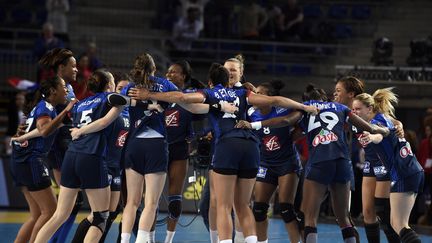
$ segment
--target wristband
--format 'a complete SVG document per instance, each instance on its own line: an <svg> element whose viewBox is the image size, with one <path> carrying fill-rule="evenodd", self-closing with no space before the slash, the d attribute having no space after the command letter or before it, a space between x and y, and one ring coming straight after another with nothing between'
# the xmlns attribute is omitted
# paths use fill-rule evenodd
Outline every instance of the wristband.
<svg viewBox="0 0 432 243"><path fill-rule="evenodd" d="M219 112L222 111L222 108L221 104L217 103L213 103L215 104L209 104L209 111L215 111Z"/></svg>
<svg viewBox="0 0 432 243"><path fill-rule="evenodd" d="M258 130L262 128L262 122L260 121L256 122L254 122L250 123L250 124L252 128L253 129Z"/></svg>

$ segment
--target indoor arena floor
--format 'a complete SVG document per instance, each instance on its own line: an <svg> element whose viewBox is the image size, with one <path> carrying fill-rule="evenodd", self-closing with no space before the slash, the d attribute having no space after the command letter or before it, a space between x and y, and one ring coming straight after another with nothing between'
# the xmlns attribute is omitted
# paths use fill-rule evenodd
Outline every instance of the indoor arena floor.
<svg viewBox="0 0 432 243"><path fill-rule="evenodd" d="M29 214L22 212L0 211L0 243L6 243L13 242L19 228ZM178 226L177 231L174 238L174 242L209 242L208 233L202 221L202 219L199 215L188 227L184 227ZM328 243L343 242L339 228L334 224L320 223L318 227L319 237L318 239L320 243ZM287 234L282 220L277 218L272 218L270 221L269 232L269 242L274 243L284 243L289 242L287 238ZM422 232L421 237L422 242L432 242L432 229L426 227L418 230L418 232ZM112 227L107 238L106 242L116 242L118 231L118 219ZM156 228L156 242L163 242L165 235L165 226L160 226ZM194 215L187 214L182 216L180 223L184 225L189 223L194 217ZM360 232L361 242L367 242L364 230L362 227L358 227ZM80 213L77 218L76 223L87 215L84 213ZM386 242L384 234L381 231L381 236L382 242ZM71 234L69 234L67 242L70 242L72 238ZM75 232L77 224L75 224L71 232ZM163 218L164 214L159 216ZM133 238L130 242L134 242Z"/></svg>

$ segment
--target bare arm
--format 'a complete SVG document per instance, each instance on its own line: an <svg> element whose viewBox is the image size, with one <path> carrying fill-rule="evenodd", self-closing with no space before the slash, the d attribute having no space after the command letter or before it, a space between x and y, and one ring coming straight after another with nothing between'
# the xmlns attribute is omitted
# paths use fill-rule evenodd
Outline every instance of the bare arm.
<svg viewBox="0 0 432 243"><path fill-rule="evenodd" d="M204 103L204 98L203 94L199 93L183 93L178 91L166 92L150 92L146 89L142 88L133 88L129 90L128 95L134 99L141 100L155 100L162 101L170 103Z"/></svg>
<svg viewBox="0 0 432 243"><path fill-rule="evenodd" d="M349 121L356 127L364 131L374 134L378 133L383 135L384 137L389 135L390 132L388 128L376 126L377 125L373 125L363 120L363 119L356 115L352 113L349 116Z"/></svg>
<svg viewBox="0 0 432 243"><path fill-rule="evenodd" d="M38 129L36 128L31 131L21 136L17 137L13 137L11 138L11 142L16 141L20 143L24 142L25 141L34 138L42 136L42 135Z"/></svg>
<svg viewBox="0 0 432 243"><path fill-rule="evenodd" d="M246 121L240 121L236 124L236 128L240 128L253 129L259 130L262 127L269 127L276 128L288 126L296 124L301 118L303 113L296 111L288 115L274 118L258 122L254 122L250 123Z"/></svg>
<svg viewBox="0 0 432 243"><path fill-rule="evenodd" d="M308 106L285 97L279 96L268 96L252 93L249 94L248 99L249 104L257 106L274 106L286 108L290 108L299 110L303 110L309 113L316 114L318 113L318 109L316 107L312 106Z"/></svg>
<svg viewBox="0 0 432 243"><path fill-rule="evenodd" d="M70 129L72 138L73 140L77 139L81 136L86 134L98 132L98 131L102 130L112 123L120 114L124 107L122 106L118 107L116 106L111 108L109 112L103 117L96 120L87 125L80 128L74 128Z"/></svg>
<svg viewBox="0 0 432 243"><path fill-rule="evenodd" d="M404 138L404 133L402 121L401 123L400 121L393 118L390 118L393 123L395 126L396 131L395 133L398 138Z"/></svg>
<svg viewBox="0 0 432 243"><path fill-rule="evenodd" d="M67 114L73 107L76 102L79 100L75 99L71 101L70 101L66 108L52 120L51 118L42 118L37 120L37 125L36 123L37 128L42 136L45 137L49 135L53 132L58 128L60 127L64 118Z"/></svg>
<svg viewBox="0 0 432 243"><path fill-rule="evenodd" d="M193 103L191 104L179 103L180 106L192 113L197 114L205 114L209 112L210 110L214 109L218 111L232 114L238 111L238 107L237 107L232 103L224 102L222 102L218 104L211 104L213 105L207 104L203 104Z"/></svg>

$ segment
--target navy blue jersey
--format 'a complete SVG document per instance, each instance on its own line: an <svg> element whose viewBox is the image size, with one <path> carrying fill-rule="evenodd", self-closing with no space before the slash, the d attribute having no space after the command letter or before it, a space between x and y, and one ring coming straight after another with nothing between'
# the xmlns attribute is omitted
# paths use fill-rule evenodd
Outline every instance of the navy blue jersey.
<svg viewBox="0 0 432 243"><path fill-rule="evenodd" d="M72 110L72 118L73 126L78 128L87 125L96 120L100 118L104 117L111 107L108 103L107 97L110 93L106 92L102 92L86 98L82 100L75 104ZM77 139L72 141L69 145L68 150L74 152L88 154L92 154L102 156L105 154L105 149L107 142L107 128L97 132L84 135Z"/></svg>
<svg viewBox="0 0 432 243"><path fill-rule="evenodd" d="M382 114L378 113L371 121L372 124L374 124L386 127L390 129L390 135L384 138L381 143L377 144L370 143L367 147L372 147L376 152L381 161L390 172L391 180L394 181L408 177L417 173L423 170L412 151L409 143L403 138L398 138L395 133L395 129L393 124L391 120Z"/></svg>
<svg viewBox="0 0 432 243"><path fill-rule="evenodd" d="M234 128L238 120L246 120L247 102L247 96L249 95L249 91L245 89L235 89L225 88L220 84L210 89L205 89L201 90L201 91L205 98L205 103L209 104L213 104L217 103L226 102L232 103L237 106L239 110L237 114L232 114L226 113L219 111L210 111L208 116L209 118L209 122L211 123L214 130L215 141L216 145L221 138L231 137L250 138L257 139L253 132L247 129L240 129Z"/></svg>
<svg viewBox="0 0 432 243"><path fill-rule="evenodd" d="M344 127L347 122L348 117L351 111L345 106L341 104L333 102L310 101L303 104L308 105L312 105L321 110L316 116L308 114L305 114L299 124L306 134L309 148L309 159L308 163L317 163L317 162L333 160L341 158L350 159L347 142L345 135Z"/></svg>
<svg viewBox="0 0 432 243"><path fill-rule="evenodd" d="M144 108L140 107L129 107L130 124L131 124L128 137L129 136L136 138L163 138L166 136L165 119L165 114L154 111L145 110ZM177 87L173 83L166 79L152 76L149 78L154 82L152 86L149 90L153 92L161 92L178 91ZM134 83L129 83L121 92L121 94L126 95L130 89L135 87L137 85ZM165 102L159 102L163 109L165 109L170 105ZM156 103L155 101L142 101L145 102L149 102Z"/></svg>
<svg viewBox="0 0 432 243"><path fill-rule="evenodd" d="M53 143L56 136L57 131L56 131L46 137L37 137L24 142L21 144L14 141L13 148L13 161L20 163L24 162L31 156L38 156L40 155L45 156L49 151ZM28 132L34 129L37 129L37 120L41 118L48 117L54 119L57 114L55 108L51 104L44 100L41 100L32 110L28 116L26 123L27 127L26 132Z"/></svg>
<svg viewBox="0 0 432 243"><path fill-rule="evenodd" d="M122 151L127 137L130 125L128 112L123 111L121 115L112 123L108 129L108 133L107 146L105 160L107 162L107 166L113 168L120 168L120 163Z"/></svg>
<svg viewBox="0 0 432 243"><path fill-rule="evenodd" d="M293 156L297 157L297 161L299 161L297 151L290 135L292 127L286 126L287 127L275 128L264 127L259 130L255 132L261 140L261 165L280 165L292 160ZM286 116L293 111L284 108L280 108L272 107L271 112L265 115L261 114L261 112L253 107L248 109L248 115L251 122L261 121L277 117Z"/></svg>
<svg viewBox="0 0 432 243"><path fill-rule="evenodd" d="M175 104L170 104L164 112L165 114L165 123L167 131L167 142L170 144L187 141L185 140L191 136L192 130L191 123L193 118L193 114L183 108L179 105L174 103ZM197 91L192 89L187 89L182 92L189 93Z"/></svg>

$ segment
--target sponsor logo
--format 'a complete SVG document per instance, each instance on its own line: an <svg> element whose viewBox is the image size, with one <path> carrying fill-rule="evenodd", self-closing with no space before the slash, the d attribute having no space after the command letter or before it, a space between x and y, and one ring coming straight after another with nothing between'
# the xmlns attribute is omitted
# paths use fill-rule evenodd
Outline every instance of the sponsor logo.
<svg viewBox="0 0 432 243"><path fill-rule="evenodd" d="M186 189L183 194L183 198L187 200L200 200L204 185L205 185L206 179L204 176L200 176L196 178L196 181L191 183Z"/></svg>
<svg viewBox="0 0 432 243"><path fill-rule="evenodd" d="M413 156L413 152L412 151L409 143L408 143L400 149L400 155L402 158L406 158L408 156Z"/></svg>
<svg viewBox="0 0 432 243"><path fill-rule="evenodd" d="M260 166L258 170L257 177L261 178L265 178L267 170L268 169Z"/></svg>
<svg viewBox="0 0 432 243"><path fill-rule="evenodd" d="M129 132L125 130L121 130L119 133L117 140L115 145L118 147L123 147L125 143L128 133Z"/></svg>
<svg viewBox="0 0 432 243"><path fill-rule="evenodd" d="M315 137L312 142L312 145L315 147L319 145L320 144L328 144L332 142L338 141L338 138L336 134L331 131L329 131L322 129Z"/></svg>
<svg viewBox="0 0 432 243"><path fill-rule="evenodd" d="M267 136L263 138L263 142L265 146L267 152L268 151L272 151L279 150L281 147L279 140L277 136Z"/></svg>
<svg viewBox="0 0 432 243"><path fill-rule="evenodd" d="M113 179L113 184L116 185L120 185L121 181L120 177L116 177L114 178Z"/></svg>
<svg viewBox="0 0 432 243"><path fill-rule="evenodd" d="M374 174L377 175L386 175L387 173L387 171L385 167L383 166L378 166L373 168L374 170Z"/></svg>
<svg viewBox="0 0 432 243"><path fill-rule="evenodd" d="M391 183L391 187L393 187L396 183L396 181L392 181Z"/></svg>
<svg viewBox="0 0 432 243"><path fill-rule="evenodd" d="M178 127L181 125L179 124L180 118L180 114L178 110L170 110L165 112L165 123L167 127Z"/></svg>
<svg viewBox="0 0 432 243"><path fill-rule="evenodd" d="M111 184L112 180L112 175L108 174L108 184Z"/></svg>

